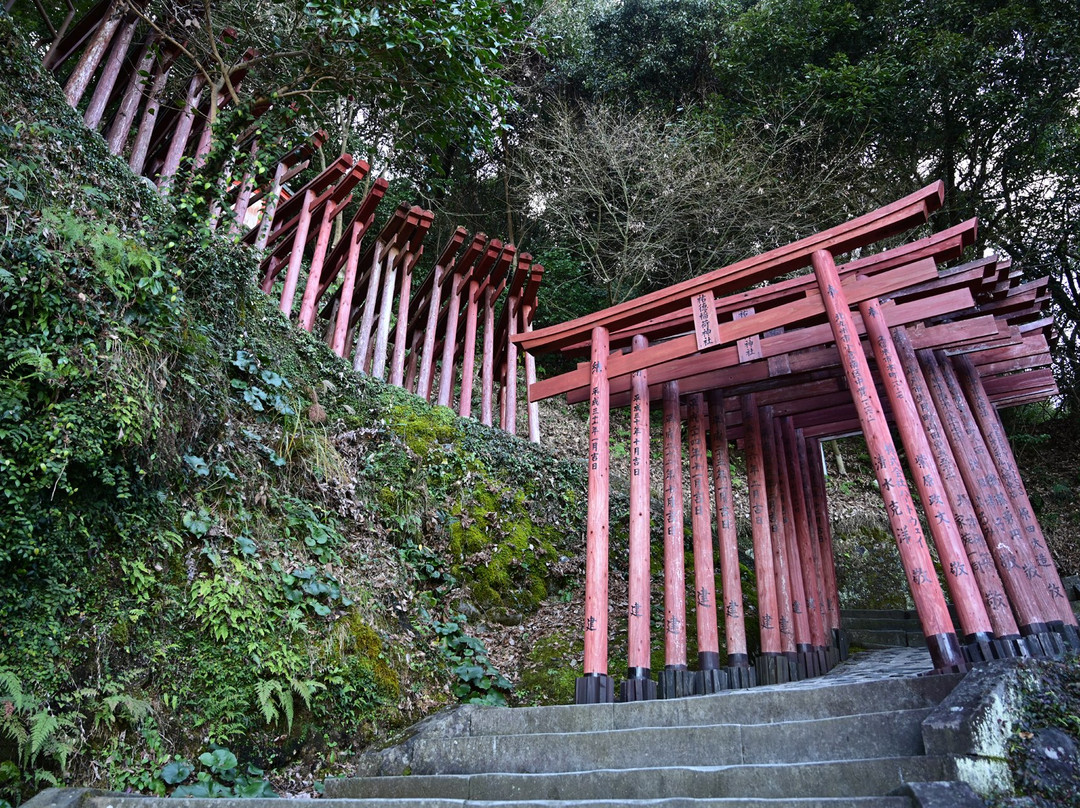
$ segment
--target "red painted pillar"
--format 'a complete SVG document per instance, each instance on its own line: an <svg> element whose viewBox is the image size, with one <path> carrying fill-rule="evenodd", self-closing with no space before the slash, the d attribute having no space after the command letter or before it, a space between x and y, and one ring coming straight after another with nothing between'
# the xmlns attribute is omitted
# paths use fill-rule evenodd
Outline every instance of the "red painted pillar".
<svg viewBox="0 0 1080 808"><path fill-rule="evenodd" d="M321 282L322 271L332 232L334 206L330 200L324 206L316 241L314 253L310 264L304 292L302 297L298 323L299 327L309 332L313 329L319 289Z"/></svg>
<svg viewBox="0 0 1080 808"><path fill-rule="evenodd" d="M312 212L311 208L315 198L315 192L309 189L305 194L296 229L279 304L279 310L288 318L290 317L298 284L301 265L309 233Z"/></svg>
<svg viewBox="0 0 1080 808"><path fill-rule="evenodd" d="M363 228L361 224L355 222L352 227L348 230L345 237L350 239L336 315L333 320L334 324L330 347L339 356L344 357L346 353L346 341L360 253L360 243L363 233Z"/></svg>
<svg viewBox="0 0 1080 808"><path fill-rule="evenodd" d="M780 494L773 421L772 407L761 407L760 420L760 431L766 482L766 493L775 572L781 650L785 655L790 666L789 677L794 679L797 666L793 595L785 525L786 519Z"/></svg>
<svg viewBox="0 0 1080 808"><path fill-rule="evenodd" d="M695 590L695 610L699 660L698 693L718 692L727 688L726 674L720 671L719 641L716 608L716 579L714 565L707 459L706 420L704 394L696 393L688 397L688 438Z"/></svg>
<svg viewBox="0 0 1080 808"><path fill-rule="evenodd" d="M767 501L765 473L761 442L761 423L755 395L751 394L741 397L742 422L744 429L744 443L757 592L761 655L756 666L757 684L772 684L787 680L787 665L781 654L776 585L771 534L769 528L770 520Z"/></svg>
<svg viewBox="0 0 1080 808"><path fill-rule="evenodd" d="M797 538L804 569L804 582L806 590L806 605L813 645L823 653L831 643L825 608L825 592L823 568L809 484L809 471L805 443L801 440L790 418L785 418L782 426L785 451L788 459L789 479Z"/></svg>
<svg viewBox="0 0 1080 808"><path fill-rule="evenodd" d="M820 442L816 439L806 443L806 453L808 458L809 482L811 486L811 497L822 562L823 578L826 600L826 624L833 633L836 648L843 649L839 633L842 627L839 611L840 602L833 544L828 506L828 494L821 454Z"/></svg>
<svg viewBox="0 0 1080 808"><path fill-rule="evenodd" d="M749 658L747 649L738 547L730 472L730 460L722 390L713 390L708 393L709 427L711 442L713 485L719 544L729 686L735 688L748 687L752 685L749 675Z"/></svg>
<svg viewBox="0 0 1080 808"><path fill-rule="evenodd" d="M529 440L535 443L540 443L539 402L529 401L527 411ZM537 382L537 374L535 357L531 353L526 351L524 355L525 379L528 388ZM533 308L531 304L522 306L522 322L524 333L532 330Z"/></svg>
<svg viewBox="0 0 1080 808"><path fill-rule="evenodd" d="M628 679L621 684L621 698L623 702L655 699L657 695L656 683L651 679L650 617L651 607L650 546L651 542L650 477L650 401L646 369L631 374L630 490L628 598ZM648 344L644 336L634 336L632 343L634 351L644 350Z"/></svg>
<svg viewBox="0 0 1080 808"><path fill-rule="evenodd" d="M777 464L781 497L785 514L785 524L789 552L796 648L802 675L812 677L825 674L824 644L820 621L815 611L813 556L805 523L800 524L800 512L796 508L792 464L793 455L789 457L784 425L783 421L774 421Z"/></svg>
<svg viewBox="0 0 1080 808"><path fill-rule="evenodd" d="M665 670L659 675L658 694L660 698L674 698L694 694L695 680L687 665L686 611L682 439L682 424L678 381L670 381L663 384L664 523L664 589L665 611Z"/></svg>
<svg viewBox="0 0 1080 808"><path fill-rule="evenodd" d="M452 402L452 398L454 378L454 360L457 344L457 327L460 310L460 300L463 284L463 279L460 272L455 272L451 282L451 289L449 297L442 356L438 401L439 405L450 407Z"/></svg>
<svg viewBox="0 0 1080 808"><path fill-rule="evenodd" d="M484 330L482 350L481 373L481 423L488 426L493 424L493 402L495 378L495 351L494 334L495 322L494 301L492 297L494 291L489 280L482 297L483 303L483 320Z"/></svg>
<svg viewBox="0 0 1080 808"><path fill-rule="evenodd" d="M993 630L976 580L969 568L969 563L941 477L914 401L907 378L899 363L894 345L878 300L860 302L859 308L874 354L878 369L907 458L909 470L915 483L939 557L947 586L952 597L964 635L964 642L970 646L989 643Z"/></svg>
<svg viewBox="0 0 1080 808"><path fill-rule="evenodd" d="M375 320L382 282L383 265L389 250L382 240L377 240L374 246L372 263L368 273L368 282L362 315L358 331L353 363L354 370L366 373L369 367L367 361L371 340L371 334Z"/></svg>
<svg viewBox="0 0 1080 808"><path fill-rule="evenodd" d="M975 420L984 438L991 458L1017 515L1021 529L1030 546L1034 564L1030 570L1032 578L1043 577L1052 603L1057 609L1063 633L1074 648L1080 647L1080 634L1076 632L1077 621L1066 596L1057 570L1049 553L1044 536L1036 518L1005 432L997 413L986 393L982 380L968 355L952 356L952 367Z"/></svg>
<svg viewBox="0 0 1080 808"><path fill-rule="evenodd" d="M584 640L584 675L576 680L575 700L578 704L612 702L614 697L613 683L607 672L608 658L609 468L609 384L607 372L609 353L609 335L607 329L596 326L591 334L590 399L590 419L586 553L585 633Z"/></svg>
<svg viewBox="0 0 1080 808"><path fill-rule="evenodd" d="M517 435L517 385L518 347L513 341L513 337L518 333L518 321L521 315L520 299L516 296L510 296L507 302L507 342L505 356L505 365L503 369L505 376L503 383L504 413L502 428L511 434Z"/></svg>
<svg viewBox="0 0 1080 808"><path fill-rule="evenodd" d="M88 128L94 129L98 128L126 57L136 28L137 20L133 18L124 22L118 34L114 37L112 44L84 116L84 122Z"/></svg>
<svg viewBox="0 0 1080 808"><path fill-rule="evenodd" d="M956 526L973 574L977 580L996 639L1011 640L1019 637L1019 632L994 561L980 527L971 499L968 494L923 373L905 328L898 327L891 330L898 361L908 381L911 393L952 510Z"/></svg>
<svg viewBox="0 0 1080 808"><path fill-rule="evenodd" d="M876 474L916 608L935 669L939 671L962 669L966 667L948 610L899 460L874 385L832 256L828 251L818 250L812 256L815 275L839 351L843 367L875 468Z"/></svg>
<svg viewBox="0 0 1080 808"><path fill-rule="evenodd" d="M477 322L477 292L480 282L474 277L469 282L466 294L466 312L459 408L459 416L464 417L471 417L473 381L474 383Z"/></svg>

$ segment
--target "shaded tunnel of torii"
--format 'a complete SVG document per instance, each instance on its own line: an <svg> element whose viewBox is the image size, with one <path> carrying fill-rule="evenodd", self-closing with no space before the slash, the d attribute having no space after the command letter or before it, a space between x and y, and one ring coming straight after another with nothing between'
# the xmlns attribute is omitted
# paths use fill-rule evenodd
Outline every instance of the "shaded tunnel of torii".
<svg viewBox="0 0 1080 808"><path fill-rule="evenodd" d="M675 697L820 675L837 663L843 648L820 440L861 432L867 442L890 525L936 672L959 671L980 660L1014 656L1056 656L1080 645L1080 635L996 411L1056 394L1047 341L1054 338L1044 279L1026 283L1008 261L992 256L944 269L975 241L976 221L837 264L836 258L922 225L944 200L939 182L874 212L794 243L582 318L513 337L526 352L589 355L575 370L529 385L530 402L560 394L590 405L584 675L577 680L577 703L610 702L617 696L608 668L609 419L612 408L631 409L628 635L628 672L618 695L623 701ZM754 660L748 654L728 455L733 440L745 451L761 650ZM650 626L650 447L663 446L664 624ZM684 558L683 422L688 458L698 670L689 670ZM650 638L652 630L664 636L664 670L650 671ZM649 434L652 406L663 409L662 434ZM720 659L718 617L723 619L727 658ZM930 546L936 549L947 591L942 590ZM812 271L782 280L775 279L806 267ZM713 555L719 558L719 592ZM955 605L955 626L946 597Z"/></svg>

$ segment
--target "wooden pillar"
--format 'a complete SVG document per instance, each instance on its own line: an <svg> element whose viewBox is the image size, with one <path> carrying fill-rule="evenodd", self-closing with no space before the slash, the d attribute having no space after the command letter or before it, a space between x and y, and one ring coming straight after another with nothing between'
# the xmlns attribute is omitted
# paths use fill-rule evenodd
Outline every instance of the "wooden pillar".
<svg viewBox="0 0 1080 808"><path fill-rule="evenodd" d="M331 349L339 356L345 357L349 321L360 254L360 244L363 233L363 226L359 223L354 223L344 236L350 239L336 313L331 319L334 324L330 345Z"/></svg>
<svg viewBox="0 0 1080 808"><path fill-rule="evenodd" d="M386 264L383 276L382 292L379 299L379 310L370 372L373 377L381 379L385 378L390 324L395 296L396 282L401 261L401 250L396 246L390 248L386 255Z"/></svg>
<svg viewBox="0 0 1080 808"><path fill-rule="evenodd" d="M153 82L155 50L152 46L154 40L152 35L147 40L132 72L115 115L105 137L110 152L115 155L121 155L130 135L130 131L139 107L139 103L145 92Z"/></svg>
<svg viewBox="0 0 1080 808"><path fill-rule="evenodd" d="M994 496L1003 490L985 448L961 396L957 398L949 388L941 365L932 351L922 350L917 355L954 456L988 547L1016 616L1021 635L1032 636L1045 634L1054 615L1046 606L1042 591L1034 587L1023 571L1024 563L1030 563L1030 557L1008 500L1004 495Z"/></svg>
<svg viewBox="0 0 1080 808"><path fill-rule="evenodd" d="M747 650L740 568L730 472L730 460L722 390L713 390L708 393L709 429L711 442L713 483L719 547L729 686L735 688L753 686L749 674L749 658Z"/></svg>
<svg viewBox="0 0 1080 808"><path fill-rule="evenodd" d="M598 326L591 331L589 457L586 550L586 575L584 649L584 675L576 680L575 703L608 703L614 700L613 682L607 673L608 659L609 467L609 384L607 372L609 353L609 335L607 329Z"/></svg>
<svg viewBox="0 0 1080 808"><path fill-rule="evenodd" d="M673 698L691 695L695 692L695 677L687 670L686 605L682 455L682 426L678 381L668 381L663 387L664 526L665 670L659 675L658 692L659 698Z"/></svg>
<svg viewBox="0 0 1080 808"><path fill-rule="evenodd" d="M484 330L482 350L481 373L481 423L488 426L493 424L493 402L495 378L495 343L494 339L495 317L492 285L489 280L483 293L483 320Z"/></svg>
<svg viewBox="0 0 1080 808"><path fill-rule="evenodd" d="M439 405L450 407L452 402L452 398L454 378L454 360L457 344L457 327L460 309L460 301L464 278L460 272L455 272L451 282L451 289L449 297L442 356L438 400Z"/></svg>
<svg viewBox="0 0 1080 808"><path fill-rule="evenodd" d="M282 162L277 165L271 185L265 199L258 233L254 245L256 251L260 253L265 250L272 229L277 207L279 203L283 179L288 170L286 164Z"/></svg>
<svg viewBox="0 0 1080 808"><path fill-rule="evenodd" d="M430 401L432 392L431 385L438 320L442 299L442 285L447 269L440 263L435 266L433 272L433 283L429 295L427 316L420 356L420 366L417 385L417 394L426 400Z"/></svg>
<svg viewBox="0 0 1080 808"><path fill-rule="evenodd" d="M136 175L143 175L147 154L154 128L160 113L159 99L169 76L172 58L162 55L153 72L143 109L142 115L129 159L129 166Z"/></svg>
<svg viewBox="0 0 1080 808"><path fill-rule="evenodd" d="M323 208L313 256L311 260L305 287L302 298L298 321L299 328L310 332L313 328L322 272L332 232L335 205L328 199ZM291 313L291 305L290 312L286 312L287 316Z"/></svg>
<svg viewBox="0 0 1080 808"><path fill-rule="evenodd" d="M535 443L540 443L539 403L535 401L529 401L527 409L529 440ZM535 358L531 352L524 352L525 378L527 389L537 382L536 362ZM532 331L532 324L534 308L532 304L522 306L522 324L524 332Z"/></svg>
<svg viewBox="0 0 1080 808"><path fill-rule="evenodd" d="M235 239L242 234L243 225L249 207L251 195L254 190L255 165L259 147L259 141L256 136L252 142L246 167L242 177L229 229L229 235Z"/></svg>
<svg viewBox="0 0 1080 808"><path fill-rule="evenodd" d="M772 407L762 407L760 415L760 432L766 483L766 497L768 506L769 524L774 562L781 650L785 655L790 666L788 678L796 678L797 665L793 602L786 532L784 522L785 516L779 490Z"/></svg>
<svg viewBox="0 0 1080 808"><path fill-rule="evenodd" d="M404 383L405 358L408 335L409 310L411 301L412 281L412 273L416 262L422 253L422 249L418 251L410 251L406 253L401 270L401 279L398 285L398 302L389 380L391 384L402 387Z"/></svg>
<svg viewBox="0 0 1080 808"><path fill-rule="evenodd" d="M716 607L717 603L711 522L711 509L708 478L705 401L703 393L694 393L687 400L688 417L687 432L688 439L695 591L695 608L699 669L697 691L704 694L727 689L727 675L720 670L719 639Z"/></svg>
<svg viewBox="0 0 1080 808"><path fill-rule="evenodd" d="M821 558L826 601L826 624L833 633L834 643L838 649L843 649L840 634L842 627L839 611L840 603L838 584L835 567L835 559L828 505L828 496L820 443L817 439L806 442L805 451L807 456L812 507L817 531Z"/></svg>
<svg viewBox="0 0 1080 808"><path fill-rule="evenodd" d="M354 370L368 373L367 357L370 350L371 334L374 324L382 283L383 264L389 251L388 246L381 240L377 240L374 246L372 263L368 273L368 281L363 310L360 323L357 329L357 337L353 363Z"/></svg>
<svg viewBox="0 0 1080 808"><path fill-rule="evenodd" d="M868 366L831 253L821 249L813 253L812 260L818 285L831 325L849 387L852 393L864 435L868 444L892 529L935 670L952 671L966 668L943 593L939 584L897 453L887 426Z"/></svg>
<svg viewBox="0 0 1080 808"><path fill-rule="evenodd" d="M831 668L831 659L827 651L831 645L831 631L826 612L826 591L823 564L809 479L810 473L805 443L798 434L791 419L785 418L783 424L783 436L786 453L788 457L795 524L805 571L804 580L807 591L807 607L813 645L826 653L826 662Z"/></svg>
<svg viewBox="0 0 1080 808"><path fill-rule="evenodd" d="M651 654L650 631L651 600L650 551L651 540L650 475L650 401L646 369L633 372L631 380L630 491L629 539L627 680L621 684L621 702L656 699L657 695L656 683L651 678ZM648 344L644 336L634 336L632 346L635 351L644 350ZM508 376L511 371L508 362Z"/></svg>
<svg viewBox="0 0 1080 808"><path fill-rule="evenodd" d="M103 20L94 33L77 62L64 87L64 94L71 108L77 107L86 91L124 16L117 8L117 3L112 3L106 11Z"/></svg>
<svg viewBox="0 0 1080 808"><path fill-rule="evenodd" d="M98 129L126 57L135 32L137 21L134 17L123 23L119 32L113 39L110 50L84 115L84 122L88 128Z"/></svg>
<svg viewBox="0 0 1080 808"><path fill-rule="evenodd" d="M792 463L795 453L789 456L784 424L781 420L775 420L777 468L782 501L786 517L786 531L791 563L790 571L793 599L793 615L795 626L796 651L799 656L800 672L807 677L819 676L826 672L824 651L825 647L824 638L819 616L816 611L815 583L816 579L808 532L805 523L800 524L801 510L796 510Z"/></svg>
<svg viewBox="0 0 1080 808"><path fill-rule="evenodd" d="M304 196L294 237L279 304L279 310L288 318L290 317L298 284L302 261L309 233L312 211L312 205L315 199L315 192L309 189Z"/></svg>
<svg viewBox="0 0 1080 808"><path fill-rule="evenodd" d="M511 434L516 435L517 429L517 381L518 347L513 338L518 332L518 325L521 314L520 299L516 296L510 296L507 301L507 341L505 355L504 377L502 390L504 401L504 416L502 420L502 428Z"/></svg>
<svg viewBox="0 0 1080 808"><path fill-rule="evenodd" d="M970 655L973 649L984 646L992 639L993 629L976 580L972 573L939 470L914 402L914 397L899 360L878 300L860 302L859 308L893 415L893 419L905 450L909 469L922 503L927 522L937 550L945 580L953 601Z"/></svg>
<svg viewBox="0 0 1080 808"><path fill-rule="evenodd" d="M160 194L164 197L168 197L172 179L178 169L190 135L198 105L198 101L201 94L201 77L197 75L191 79L182 110L178 118L157 182Z"/></svg>
<svg viewBox="0 0 1080 808"><path fill-rule="evenodd" d="M1076 632L1077 621L1064 590L1056 567L1051 557L1043 534L1034 513L1006 434L996 411L986 393L981 379L970 357L966 355L952 356L952 368L986 443L988 451L1018 518L1021 529L1030 546L1034 564L1032 569L1033 577L1042 577L1062 625L1069 628L1065 635L1074 648L1080 646L1080 634Z"/></svg>
<svg viewBox="0 0 1080 808"><path fill-rule="evenodd" d="M749 394L741 397L742 422L744 427L744 444L757 592L761 655L756 666L757 684L773 684L787 679L787 665L781 654L776 585L771 534L770 534L764 463L762 455L760 418L755 395Z"/></svg>
<svg viewBox="0 0 1080 808"><path fill-rule="evenodd" d="M477 324L477 293L479 285L479 280L473 276L469 282L466 294L466 307L465 330L462 361L462 373L459 406L459 416L464 417L471 417L472 405L472 393L474 380Z"/></svg>

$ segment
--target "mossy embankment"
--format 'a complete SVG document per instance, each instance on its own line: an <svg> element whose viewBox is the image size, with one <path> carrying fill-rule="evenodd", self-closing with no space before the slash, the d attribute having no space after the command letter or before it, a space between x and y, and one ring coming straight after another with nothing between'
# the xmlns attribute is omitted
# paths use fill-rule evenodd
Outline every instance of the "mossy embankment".
<svg viewBox="0 0 1080 808"><path fill-rule="evenodd" d="M353 372L317 340L289 324L252 283L258 256L204 232L108 154L100 137L87 131L6 17L0 16L0 502L0 696L0 799L16 803L51 782L159 792L194 774L186 763L215 745L231 747L241 761L269 768L279 790L302 792L357 750L450 701L507 699L511 683L491 662L479 635L491 609L533 612L548 595L572 584L583 531L584 465L556 459L528 442L459 419L450 411Z"/></svg>

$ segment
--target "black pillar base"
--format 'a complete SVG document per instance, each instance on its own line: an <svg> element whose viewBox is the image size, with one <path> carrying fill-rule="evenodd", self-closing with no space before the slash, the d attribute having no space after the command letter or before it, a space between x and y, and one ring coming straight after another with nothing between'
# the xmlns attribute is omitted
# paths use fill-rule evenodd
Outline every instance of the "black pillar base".
<svg viewBox="0 0 1080 808"><path fill-rule="evenodd" d="M577 678L575 685L575 703L579 705L588 704L602 704L614 702L614 680L606 674L592 673Z"/></svg>
<svg viewBox="0 0 1080 808"><path fill-rule="evenodd" d="M671 666L658 673L658 699L670 699L696 695L697 676L695 672L688 671L685 666Z"/></svg>
<svg viewBox="0 0 1080 808"><path fill-rule="evenodd" d="M625 703L629 702L653 700L657 699L657 683L646 675L644 676L632 676L620 683L620 702Z"/></svg>
<svg viewBox="0 0 1080 808"><path fill-rule="evenodd" d="M703 695L711 694L720 692L730 689L729 679L726 671L721 669L713 668L697 671L695 675L697 680L695 685L697 693Z"/></svg>
<svg viewBox="0 0 1080 808"><path fill-rule="evenodd" d="M1060 625L1056 624L1053 625L1054 631L1062 637L1067 647L1072 650L1080 650L1080 629L1076 626L1067 623L1061 622Z"/></svg>
<svg viewBox="0 0 1080 808"><path fill-rule="evenodd" d="M952 632L926 636L927 647L934 665L933 673L941 674L966 672L969 666L963 654L956 634Z"/></svg>
<svg viewBox="0 0 1080 808"><path fill-rule="evenodd" d="M759 685L783 684L790 681L790 669L788 660L783 653L763 653L758 656L756 662L757 681Z"/></svg>
<svg viewBox="0 0 1080 808"><path fill-rule="evenodd" d="M1032 657L1058 659L1063 658L1067 650L1064 640L1060 635L1052 631L1044 631L1026 635L1022 639Z"/></svg>
<svg viewBox="0 0 1080 808"><path fill-rule="evenodd" d="M844 629L832 629L833 639L833 644L838 652L840 661L846 661L849 657L850 636Z"/></svg>
<svg viewBox="0 0 1080 808"><path fill-rule="evenodd" d="M726 669L730 689L748 689L756 686L757 682L755 672L755 668L748 665L729 666Z"/></svg>

